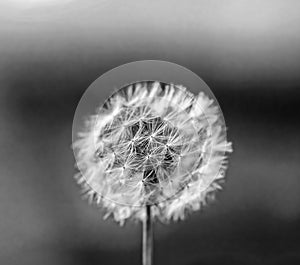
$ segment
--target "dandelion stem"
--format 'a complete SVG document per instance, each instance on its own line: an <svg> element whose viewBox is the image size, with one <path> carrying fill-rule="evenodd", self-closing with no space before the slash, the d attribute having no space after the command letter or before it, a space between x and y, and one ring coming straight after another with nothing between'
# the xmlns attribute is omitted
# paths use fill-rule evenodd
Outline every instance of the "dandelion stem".
<svg viewBox="0 0 300 265"><path fill-rule="evenodd" d="M143 222L143 251L142 255L143 261L143 265L152 265L153 245L153 224L151 214L151 207L150 205L146 205L146 210L145 208L146 213L146 217Z"/></svg>

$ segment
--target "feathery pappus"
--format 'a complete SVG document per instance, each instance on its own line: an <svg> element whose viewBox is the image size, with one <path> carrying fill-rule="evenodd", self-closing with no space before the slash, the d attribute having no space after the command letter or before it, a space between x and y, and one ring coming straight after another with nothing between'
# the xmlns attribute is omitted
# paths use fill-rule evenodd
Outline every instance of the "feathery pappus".
<svg viewBox="0 0 300 265"><path fill-rule="evenodd" d="M182 85L167 84L155 81L143 81L128 85L115 92L95 113L87 119L85 128L78 136L77 140L73 143L77 164L80 171L75 176L85 195L88 199L106 209L106 217L111 216L122 225L127 219L145 220L144 205L152 205L152 216L164 222L172 220L184 219L188 212L198 210L221 188L220 181L224 179L225 171L227 167L227 153L232 151L231 144L226 139L226 129L221 111L215 101L202 92L195 96Z"/></svg>

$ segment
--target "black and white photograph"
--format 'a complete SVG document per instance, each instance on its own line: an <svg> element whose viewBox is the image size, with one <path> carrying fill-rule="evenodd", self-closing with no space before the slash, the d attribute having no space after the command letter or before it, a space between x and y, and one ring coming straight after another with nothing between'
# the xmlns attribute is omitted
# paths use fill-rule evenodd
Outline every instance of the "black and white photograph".
<svg viewBox="0 0 300 265"><path fill-rule="evenodd" d="M300 265L300 2L296 0L189 0L185 1L159 0L0 0L0 265L269 265Z"/></svg>

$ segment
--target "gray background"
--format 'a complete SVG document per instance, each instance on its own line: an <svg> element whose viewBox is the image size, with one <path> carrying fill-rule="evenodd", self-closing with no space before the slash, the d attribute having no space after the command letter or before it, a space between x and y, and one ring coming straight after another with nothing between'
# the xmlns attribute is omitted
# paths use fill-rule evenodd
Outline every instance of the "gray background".
<svg viewBox="0 0 300 265"><path fill-rule="evenodd" d="M122 229L111 220L103 221L101 212L80 199L79 190L73 179L75 161L70 147L72 136L72 120L78 102L87 87L100 75L118 65L136 60L153 59L166 60L183 65L202 77L212 90L220 103L228 126L228 138L234 145L224 190L218 194L216 202L200 212L191 214L186 221L169 225L155 224L155 264L300 264L300 164L299 117L300 91L300 1L288 1L232 1L115 1L1 0L0 5L0 118L0 264L11 265L43 264L48 265L140 264L141 224L128 223Z"/></svg>

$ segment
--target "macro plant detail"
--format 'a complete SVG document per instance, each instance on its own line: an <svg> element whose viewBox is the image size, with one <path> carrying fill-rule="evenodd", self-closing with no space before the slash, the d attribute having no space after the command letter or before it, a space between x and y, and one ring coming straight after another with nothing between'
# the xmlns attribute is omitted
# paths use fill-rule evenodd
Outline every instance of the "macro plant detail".
<svg viewBox="0 0 300 265"><path fill-rule="evenodd" d="M105 208L107 212L105 218L111 216L122 225L127 219L134 219L143 221L148 217L144 207L151 207L151 217L167 222L184 218L188 212L198 210L210 199L214 197L215 191L221 188L220 182L224 179L224 175L227 165L226 152L232 152L231 143L226 141L226 130L217 103L202 92L195 96L183 86L153 81L144 81L128 85L115 92L86 122L85 128L80 134L78 140L73 143L73 147L77 155L77 165L80 171L76 176L78 183L82 186L83 192L89 200Z"/></svg>

